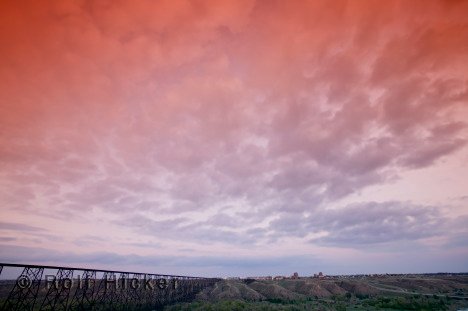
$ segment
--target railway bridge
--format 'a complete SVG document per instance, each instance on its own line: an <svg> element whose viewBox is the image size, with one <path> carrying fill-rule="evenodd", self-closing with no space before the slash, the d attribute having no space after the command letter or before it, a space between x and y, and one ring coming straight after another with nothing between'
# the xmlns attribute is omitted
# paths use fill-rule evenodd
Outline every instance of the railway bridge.
<svg viewBox="0 0 468 311"><path fill-rule="evenodd" d="M219 279L211 278L134 272L53 266L0 263L0 311L23 310L161 310L165 305L192 300L199 291L214 285Z"/></svg>

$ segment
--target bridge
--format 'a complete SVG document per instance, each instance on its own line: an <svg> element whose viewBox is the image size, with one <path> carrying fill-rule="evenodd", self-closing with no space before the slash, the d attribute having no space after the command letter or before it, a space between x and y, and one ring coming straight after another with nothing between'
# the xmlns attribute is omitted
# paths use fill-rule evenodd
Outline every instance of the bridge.
<svg viewBox="0 0 468 311"><path fill-rule="evenodd" d="M220 279L210 278L146 273L53 266L28 265L0 263L0 311L23 310L161 310L164 306L179 302L190 301L203 289L214 285Z"/></svg>

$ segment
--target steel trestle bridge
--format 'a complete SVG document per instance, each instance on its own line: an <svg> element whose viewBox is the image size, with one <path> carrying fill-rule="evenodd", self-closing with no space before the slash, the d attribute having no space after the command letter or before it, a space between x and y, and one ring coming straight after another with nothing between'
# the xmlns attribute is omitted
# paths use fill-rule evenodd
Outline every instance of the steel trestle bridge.
<svg viewBox="0 0 468 311"><path fill-rule="evenodd" d="M203 289L214 285L220 279L210 278L131 272L67 267L0 263L0 311L21 310L160 310L166 305L178 302L190 301Z"/></svg>

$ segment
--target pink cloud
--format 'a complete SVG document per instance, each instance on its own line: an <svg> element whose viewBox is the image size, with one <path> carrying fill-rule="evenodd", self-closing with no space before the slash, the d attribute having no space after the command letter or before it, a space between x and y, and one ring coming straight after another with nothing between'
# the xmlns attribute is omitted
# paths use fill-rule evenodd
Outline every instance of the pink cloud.
<svg viewBox="0 0 468 311"><path fill-rule="evenodd" d="M54 2L20 4L12 1L2 3L0 23L0 205L0 215L12 223L34 224L68 220L74 223L65 240L78 241L81 229L110 232L110 244L126 234L132 239L126 245L141 245L139 238L162 230L167 231L156 244L175 252L178 248L220 243L211 252L221 252L222 247L251 245L268 248L271 241L280 241L286 237L268 230L274 218L282 225L296 224L305 231L287 236L310 245L308 221L315 212L329 222L343 214L325 212L338 205L348 211L350 196L371 187L385 187L408 171L430 169L445 162L458 163L466 151L468 106L467 77L468 24L463 12L468 10L466 2L399 2L374 3L369 1L324 3L319 1L277 2L245 1L141 2ZM444 203L436 202L395 203L388 215L382 212L388 205L363 203L360 213L368 208L383 217L403 217L414 210L423 215L422 207L441 205L430 216L448 223ZM344 232L335 227L328 241L316 239L316 246L345 247ZM417 241L430 235L403 231L408 240ZM62 223L51 234L61 235L67 226ZM396 242L401 238L389 233L384 242ZM361 227L363 233L377 230L374 225ZM29 247L7 237L7 244ZM451 234L443 230L436 233L448 239ZM138 229L138 220L148 225ZM171 232L171 225L183 233ZM175 242L190 245L169 246Z"/></svg>

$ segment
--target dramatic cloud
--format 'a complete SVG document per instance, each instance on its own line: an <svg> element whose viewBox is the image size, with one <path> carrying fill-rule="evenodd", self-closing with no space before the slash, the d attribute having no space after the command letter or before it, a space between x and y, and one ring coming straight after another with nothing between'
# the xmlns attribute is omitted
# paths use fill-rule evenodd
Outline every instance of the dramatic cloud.
<svg viewBox="0 0 468 311"><path fill-rule="evenodd" d="M395 202L381 203L370 202L366 204L358 204L347 207L341 210L335 210L327 212L323 215L311 216L310 223L311 228L319 228L330 232L330 234L324 237L319 239L320 242L341 245L350 245L376 243L399 241L404 240L415 240L442 234L444 219L436 209L428 207L419 207Z"/></svg>
<svg viewBox="0 0 468 311"><path fill-rule="evenodd" d="M465 196L468 172L468 35L467 2L453 1L326 2L318 1L140 1L134 2L52 1L45 3L2 1L0 20L0 235L9 249L39 247L59 252L72 244L76 249L73 254L107 252L123 258L131 254L151 258L163 252L168 256L219 258L230 256L319 258L326 261L340 254L352 260L384 245L393 251L405 253L403 243L409 243L431 256L438 250L449 253L455 259L468 255L467 234L455 220L467 216L466 201L455 202L452 198ZM343 262L337 262L330 272L338 271ZM14 260L3 251L0 260ZM193 272L211 273L209 266ZM60 264L63 257L47 258ZM118 261L122 268L130 262ZM152 264L140 261L142 268ZM441 267L435 263L429 270Z"/></svg>

